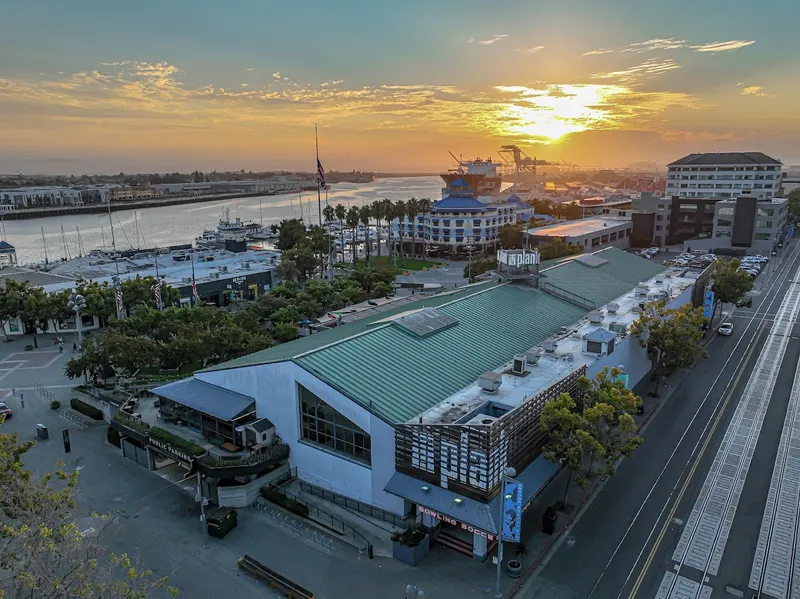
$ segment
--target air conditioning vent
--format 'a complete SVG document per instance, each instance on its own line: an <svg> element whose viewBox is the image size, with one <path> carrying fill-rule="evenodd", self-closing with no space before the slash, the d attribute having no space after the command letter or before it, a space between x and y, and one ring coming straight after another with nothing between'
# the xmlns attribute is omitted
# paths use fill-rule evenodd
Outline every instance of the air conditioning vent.
<svg viewBox="0 0 800 599"><path fill-rule="evenodd" d="M615 303L616 302L612 302L607 305L607 309L608 313L613 314L614 314L618 311L620 307L619 304Z"/></svg>
<svg viewBox="0 0 800 599"><path fill-rule="evenodd" d="M525 354L525 358L528 365L533 365L537 364L543 352L542 348L537 347L530 350Z"/></svg>
<svg viewBox="0 0 800 599"><path fill-rule="evenodd" d="M515 356L512 362L512 374L519 376L523 376L526 371L526 358L524 354L520 354Z"/></svg>
<svg viewBox="0 0 800 599"><path fill-rule="evenodd" d="M632 307L631 312L636 313L641 313L643 310L641 306L642 305L636 305Z"/></svg>
<svg viewBox="0 0 800 599"><path fill-rule="evenodd" d="M624 323L614 321L609 323L609 330L616 333L623 333L627 331L627 325Z"/></svg>
<svg viewBox="0 0 800 599"><path fill-rule="evenodd" d="M604 317L603 311L596 310L589 312L588 317L590 323L595 324L599 324L603 321Z"/></svg>
<svg viewBox="0 0 800 599"><path fill-rule="evenodd" d="M636 295L642 295L646 296L647 295L649 291L649 287L646 283L641 283L636 286Z"/></svg>
<svg viewBox="0 0 800 599"><path fill-rule="evenodd" d="M479 387L484 391L488 393L494 393L499 389L502 383L502 374L490 371L485 372L479 377L478 382Z"/></svg>
<svg viewBox="0 0 800 599"><path fill-rule="evenodd" d="M549 340L542 343L542 347L546 353L554 353L558 345L555 341L551 341Z"/></svg>

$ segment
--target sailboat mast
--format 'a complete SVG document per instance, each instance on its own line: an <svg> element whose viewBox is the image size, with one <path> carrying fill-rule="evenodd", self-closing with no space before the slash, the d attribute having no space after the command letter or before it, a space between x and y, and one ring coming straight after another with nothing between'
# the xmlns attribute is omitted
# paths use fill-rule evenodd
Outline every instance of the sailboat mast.
<svg viewBox="0 0 800 599"><path fill-rule="evenodd" d="M49 263L47 251L46 241L43 227L42 225L41 230L45 258L45 262L46 266Z"/></svg>
<svg viewBox="0 0 800 599"><path fill-rule="evenodd" d="M4 222L4 218L0 218L0 224L2 224L2 228L3 240L7 240L6 233L5 223Z"/></svg>
<svg viewBox="0 0 800 599"><path fill-rule="evenodd" d="M61 225L61 232L65 258L69 261L71 259L71 255L70 255L67 242L63 225Z"/></svg>
<svg viewBox="0 0 800 599"><path fill-rule="evenodd" d="M84 252L83 247L82 241L80 233L79 226L76 226L78 245L79 257L82 257Z"/></svg>
<svg viewBox="0 0 800 599"><path fill-rule="evenodd" d="M137 245L137 249L141 249L141 245L139 241L139 232L138 219L138 215L136 211L134 211L135 224L135 228Z"/></svg>
<svg viewBox="0 0 800 599"><path fill-rule="evenodd" d="M260 219L260 225L263 229L263 215L262 202L260 199L259 203Z"/></svg>

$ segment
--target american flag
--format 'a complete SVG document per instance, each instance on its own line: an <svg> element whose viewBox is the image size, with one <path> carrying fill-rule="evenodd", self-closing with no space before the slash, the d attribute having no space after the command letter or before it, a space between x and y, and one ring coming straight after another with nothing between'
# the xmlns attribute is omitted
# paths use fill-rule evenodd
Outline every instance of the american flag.
<svg viewBox="0 0 800 599"><path fill-rule="evenodd" d="M157 309L161 309L161 286L159 281L154 284L153 287L156 305Z"/></svg>
<svg viewBox="0 0 800 599"><path fill-rule="evenodd" d="M325 189L326 187L325 172L323 167L318 157L317 159L318 171L318 184L321 189Z"/></svg>
<svg viewBox="0 0 800 599"><path fill-rule="evenodd" d="M123 296L121 288L117 288L116 293L117 310L121 315L123 312Z"/></svg>
<svg viewBox="0 0 800 599"><path fill-rule="evenodd" d="M197 288L195 275L194 258L192 256L192 294L195 299L195 304L199 299L199 294Z"/></svg>

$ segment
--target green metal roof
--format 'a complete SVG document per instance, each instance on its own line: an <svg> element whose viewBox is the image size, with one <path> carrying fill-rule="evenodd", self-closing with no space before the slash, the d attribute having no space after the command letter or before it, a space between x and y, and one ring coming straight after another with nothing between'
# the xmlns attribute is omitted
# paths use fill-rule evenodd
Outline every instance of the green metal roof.
<svg viewBox="0 0 800 599"><path fill-rule="evenodd" d="M453 300L496 285L493 281L481 284L468 286L431 296L419 296L419 301L408 303L384 311L376 311L373 315L285 343L281 344L204 369L203 371L220 370L290 360L297 356L363 332L369 329L375 321L384 319L396 314L425 307L435 307Z"/></svg>
<svg viewBox="0 0 800 599"><path fill-rule="evenodd" d="M561 326L568 325L585 316L586 311L535 289L508 284L497 286L439 307L440 311L459 320L457 324L422 338L412 335L395 324L384 324L364 334L296 358L295 362L349 397L391 423L399 423L408 421L474 381L487 370L496 368L507 362L516 354L528 350L559 331Z"/></svg>
<svg viewBox="0 0 800 599"><path fill-rule="evenodd" d="M647 280L666 270L666 267L617 248L610 247L591 254L603 259L606 263L593 268L575 260L579 255L541 271L545 277L545 281L570 292L590 300L598 307L619 297L632 289L639 283Z"/></svg>

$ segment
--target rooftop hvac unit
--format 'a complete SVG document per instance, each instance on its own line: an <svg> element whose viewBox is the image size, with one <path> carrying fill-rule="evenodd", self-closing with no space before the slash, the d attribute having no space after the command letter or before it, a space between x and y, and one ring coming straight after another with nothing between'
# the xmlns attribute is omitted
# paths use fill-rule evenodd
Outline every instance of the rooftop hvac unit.
<svg viewBox="0 0 800 599"><path fill-rule="evenodd" d="M662 284L664 281L664 277L662 276L660 276L655 278L655 282L658 284Z"/></svg>
<svg viewBox="0 0 800 599"><path fill-rule="evenodd" d="M574 361L574 354L571 352L566 352L562 354L559 357L564 360L570 362Z"/></svg>
<svg viewBox="0 0 800 599"><path fill-rule="evenodd" d="M624 323L614 321L609 323L609 330L616 333L623 333L627 331L627 325Z"/></svg>
<svg viewBox="0 0 800 599"><path fill-rule="evenodd" d="M490 371L485 372L479 377L478 382L479 387L484 391L490 393L494 393L499 389L502 383L502 374Z"/></svg>
<svg viewBox="0 0 800 599"><path fill-rule="evenodd" d="M607 305L607 307L608 313L613 314L614 314L618 311L620 307L618 303L612 302Z"/></svg>
<svg viewBox="0 0 800 599"><path fill-rule="evenodd" d="M604 320L604 315L602 311L596 310L592 310L594 311L589 312L588 317L590 323L595 324L599 324Z"/></svg>
<svg viewBox="0 0 800 599"><path fill-rule="evenodd" d="M631 312L636 313L641 313L643 310L641 304L639 304L632 307Z"/></svg>
<svg viewBox="0 0 800 599"><path fill-rule="evenodd" d="M220 266L219 269L220 272L228 272L228 267L226 266Z"/></svg>
<svg viewBox="0 0 800 599"><path fill-rule="evenodd" d="M524 354L520 354L515 356L512 362L512 373L516 375L521 376L525 374L526 370L526 358Z"/></svg>
<svg viewBox="0 0 800 599"><path fill-rule="evenodd" d="M249 270L251 266L251 263L248 261L244 261L242 264L242 268L246 270Z"/></svg>
<svg viewBox="0 0 800 599"><path fill-rule="evenodd" d="M565 326L561 326L560 329L560 334L564 335L568 333L569 329Z"/></svg>
<svg viewBox="0 0 800 599"><path fill-rule="evenodd" d="M192 280L191 277L182 277L181 279L183 283L191 283Z"/></svg>
<svg viewBox="0 0 800 599"><path fill-rule="evenodd" d="M636 291L636 295L647 295L649 291L649 286L645 283L638 283L635 289Z"/></svg>
<svg viewBox="0 0 800 599"><path fill-rule="evenodd" d="M549 340L542 343L542 347L546 353L554 353L557 347L557 343L555 341Z"/></svg>
<svg viewBox="0 0 800 599"><path fill-rule="evenodd" d="M538 347L530 350L526 352L525 357L527 364L532 365L537 364L543 352L542 348Z"/></svg>
<svg viewBox="0 0 800 599"><path fill-rule="evenodd" d="M219 279L220 274L218 273L220 272L216 272L212 273L212 278L217 279Z"/></svg>

